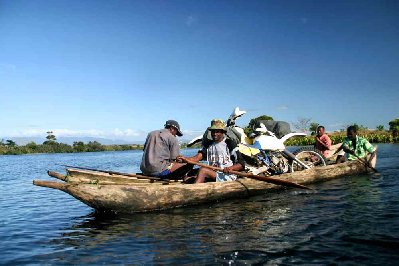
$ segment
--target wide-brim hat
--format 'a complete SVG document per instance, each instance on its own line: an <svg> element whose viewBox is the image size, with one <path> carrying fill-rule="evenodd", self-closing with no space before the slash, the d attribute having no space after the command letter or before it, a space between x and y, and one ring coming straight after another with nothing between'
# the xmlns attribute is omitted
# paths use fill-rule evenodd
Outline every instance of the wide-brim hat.
<svg viewBox="0 0 399 266"><path fill-rule="evenodd" d="M221 119L213 119L211 122L211 126L207 129L212 130L224 130L222 131L227 132L227 129L223 120Z"/></svg>
<svg viewBox="0 0 399 266"><path fill-rule="evenodd" d="M179 137L183 136L182 132L181 132L179 123L177 121L173 120L167 120L165 124L165 128L169 127L173 127L177 129L177 136L179 136Z"/></svg>

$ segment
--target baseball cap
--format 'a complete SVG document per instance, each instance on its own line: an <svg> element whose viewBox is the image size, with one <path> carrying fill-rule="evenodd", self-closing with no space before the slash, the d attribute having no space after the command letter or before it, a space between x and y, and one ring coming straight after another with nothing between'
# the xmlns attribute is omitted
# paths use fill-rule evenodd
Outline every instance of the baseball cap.
<svg viewBox="0 0 399 266"><path fill-rule="evenodd" d="M177 121L173 120L167 120L165 124L165 128L172 126L173 127L177 129L177 134L179 137L183 136L182 132L181 132L179 123Z"/></svg>

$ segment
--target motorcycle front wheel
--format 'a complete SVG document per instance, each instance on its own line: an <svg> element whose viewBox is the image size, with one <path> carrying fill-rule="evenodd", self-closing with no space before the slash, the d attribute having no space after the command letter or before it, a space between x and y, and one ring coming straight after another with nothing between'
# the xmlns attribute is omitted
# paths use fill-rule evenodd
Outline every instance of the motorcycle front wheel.
<svg viewBox="0 0 399 266"><path fill-rule="evenodd" d="M310 168L316 167L319 166L326 166L327 164L327 160L322 153L318 150L312 147L304 147L292 152L295 156L295 158ZM304 166L293 160L291 163L291 172L305 170Z"/></svg>

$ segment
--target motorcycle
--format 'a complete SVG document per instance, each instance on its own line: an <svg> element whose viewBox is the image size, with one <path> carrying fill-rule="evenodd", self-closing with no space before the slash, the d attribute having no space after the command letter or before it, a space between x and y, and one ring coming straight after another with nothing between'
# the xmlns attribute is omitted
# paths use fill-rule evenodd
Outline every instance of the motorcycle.
<svg viewBox="0 0 399 266"><path fill-rule="evenodd" d="M311 147L303 147L296 150L292 153L286 149L284 142L293 137L306 136L306 133L282 131L278 132L272 130L277 128L273 128L268 124L269 128L263 123L259 123L255 129L253 135L247 136L242 128L236 125L236 120L247 112L236 107L227 120L227 137L233 138L237 139L239 150L243 156L246 163L246 170L251 173L257 175L261 174L266 175L275 175L308 169L318 166L325 166L327 160L321 152ZM208 131L201 136L199 136L190 141L187 146L189 147L201 141L203 145L211 139L210 132ZM272 121L275 126L278 123L285 123L289 127L288 123L284 122ZM282 132L287 134L282 135Z"/></svg>

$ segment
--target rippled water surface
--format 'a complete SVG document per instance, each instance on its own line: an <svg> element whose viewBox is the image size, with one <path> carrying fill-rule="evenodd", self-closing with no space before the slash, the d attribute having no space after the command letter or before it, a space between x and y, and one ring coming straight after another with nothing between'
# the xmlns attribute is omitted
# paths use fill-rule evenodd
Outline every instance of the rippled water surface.
<svg viewBox="0 0 399 266"><path fill-rule="evenodd" d="M252 198L217 203L210 206L199 206L152 213L107 217L96 214L92 209L63 192L32 185L32 179L50 180L46 170L64 171L63 165L76 165L125 172L136 172L141 158L141 151L65 154L49 154L14 156L0 156L0 253L0 264L86 264L96 265L101 264L198 264L264 265L291 264L322 265L328 264L351 265L396 265L399 257L399 145L381 144L379 148L378 173L356 176L349 176L315 185L312 192L294 189ZM194 150L184 150L185 155L194 154Z"/></svg>

